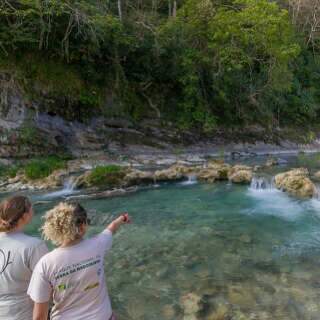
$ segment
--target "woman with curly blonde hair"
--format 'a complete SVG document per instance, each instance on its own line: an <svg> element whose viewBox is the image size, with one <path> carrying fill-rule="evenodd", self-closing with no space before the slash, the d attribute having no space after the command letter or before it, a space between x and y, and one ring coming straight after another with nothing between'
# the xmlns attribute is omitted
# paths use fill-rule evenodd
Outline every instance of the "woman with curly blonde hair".
<svg viewBox="0 0 320 320"><path fill-rule="evenodd" d="M76 203L61 203L45 214L45 220L42 230L45 239L51 241L59 247L43 257L38 263L34 272L29 286L28 293L34 302L33 320L47 320L49 302L52 296L53 307L50 316L50 320L63 320L67 319L86 320L92 319L99 320L116 319L113 314L104 276L104 257L111 247L112 241L112 236L122 224L131 222L127 213L114 220L101 234L89 239L83 239L90 221L84 208Z"/></svg>
<svg viewBox="0 0 320 320"><path fill-rule="evenodd" d="M31 222L33 214L32 206L28 198L23 196L14 196L1 202L0 207L0 319L11 320L25 320L32 319L33 302L27 294L28 285L35 266L41 257L49 251L44 242L39 239L29 236L23 233L24 227Z"/></svg>

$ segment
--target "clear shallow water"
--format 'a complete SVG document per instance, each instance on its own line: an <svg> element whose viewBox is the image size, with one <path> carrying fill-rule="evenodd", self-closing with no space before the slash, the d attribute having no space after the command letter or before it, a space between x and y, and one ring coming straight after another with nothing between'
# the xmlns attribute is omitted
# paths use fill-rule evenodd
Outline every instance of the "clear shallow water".
<svg viewBox="0 0 320 320"><path fill-rule="evenodd" d="M100 231L112 216L122 211L129 211L133 219L133 225L125 226L115 237L112 253L106 258L106 271L107 281L114 308L120 319L143 319L147 320L176 319L190 320L195 319L220 320L225 319L240 320L255 319L320 320L320 202L316 200L303 201L292 198L281 192L272 189L262 190L254 190L245 186L237 186L226 183L219 183L211 185L193 183L184 185L179 183L172 185L164 185L125 197L101 200L91 200L81 202L92 214L95 225L90 228L90 235ZM201 298L196 315L184 315L183 297L192 292ZM37 234L41 214L56 203L56 200L36 206L34 223L27 229L30 234Z"/></svg>

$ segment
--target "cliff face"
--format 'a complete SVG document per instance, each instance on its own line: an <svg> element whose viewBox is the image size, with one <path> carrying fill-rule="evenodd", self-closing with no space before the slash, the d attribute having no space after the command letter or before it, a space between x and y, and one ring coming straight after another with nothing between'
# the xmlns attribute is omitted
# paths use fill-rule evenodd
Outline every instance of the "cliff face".
<svg viewBox="0 0 320 320"><path fill-rule="evenodd" d="M96 118L91 120L86 124L75 121L68 121L46 110L43 105L56 102L46 97L41 100L35 100L29 97L10 73L2 72L0 75L0 158L26 158L43 154L48 154L60 152L67 152L76 155L81 155L93 151L102 150L106 144L106 137L103 132L104 126L103 119Z"/></svg>
<svg viewBox="0 0 320 320"><path fill-rule="evenodd" d="M1 129L11 130L16 129L20 127L24 121L26 117L26 105L21 91L16 83L15 79L10 74L6 73L0 73L0 125Z"/></svg>
<svg viewBox="0 0 320 320"><path fill-rule="evenodd" d="M75 121L69 113L69 117L63 117L64 112L68 114L70 109L81 112L73 106L68 105L65 97L50 94L38 84L33 88L38 93L32 94L23 88L24 80L17 81L17 76L8 72L0 72L0 159L22 159L60 153L70 154L76 157L93 157L108 153L136 155L142 153L180 153L188 150L196 150L201 153L215 153L239 151L245 151L245 153L278 150L300 150L305 146L309 149L319 149L319 141L315 132L306 136L306 131L298 128L284 129L268 130L257 126L233 128L217 128L212 132L204 136L198 132L181 132L175 123L167 123L163 127L163 121L149 117L134 124L126 118L113 118L107 116L102 112ZM103 110L107 110L111 104L113 108L117 107L107 100ZM90 112L89 104L83 110Z"/></svg>
<svg viewBox="0 0 320 320"><path fill-rule="evenodd" d="M107 117L101 112L97 115L92 114L89 105L83 110L78 110L74 106L70 106L66 98L58 95L54 95L46 90L45 86L41 87L38 82L32 89L32 94L23 88L24 80L16 81L16 75L1 71L0 76L0 159L27 158L44 155L60 153L71 154L76 157L89 156L97 156L109 152L125 152L128 145L149 146L147 147L162 149L186 139L182 139L176 128L162 129L160 123L151 119L135 124L124 118ZM82 120L71 120L70 110L80 111L78 115ZM114 107L107 98L104 108ZM67 118L62 116L68 114Z"/></svg>

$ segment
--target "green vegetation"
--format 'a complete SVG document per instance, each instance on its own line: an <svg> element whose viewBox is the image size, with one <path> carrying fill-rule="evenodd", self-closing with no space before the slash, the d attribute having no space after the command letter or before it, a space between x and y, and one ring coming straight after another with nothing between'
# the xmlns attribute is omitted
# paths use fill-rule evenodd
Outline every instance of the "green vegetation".
<svg viewBox="0 0 320 320"><path fill-rule="evenodd" d="M67 119L76 119L84 121L97 114L128 117L136 121L145 117L158 117L164 121L174 121L181 129L194 128L202 132L209 132L217 126L237 127L246 125L259 124L271 129L285 125L297 126L316 123L320 109L320 36L309 23L320 18L313 6L302 1L297 8L294 1L242 0L165 0L127 1L73 0L69 1L43 0L19 0L0 2L0 69L13 73L31 99L45 100L41 105L45 111L60 115Z"/></svg>
<svg viewBox="0 0 320 320"><path fill-rule="evenodd" d="M6 177L13 178L17 175L19 168L18 166L12 165L8 166L2 165L0 165L0 177Z"/></svg>
<svg viewBox="0 0 320 320"><path fill-rule="evenodd" d="M34 144L37 140L38 142L40 137L39 136L38 131L35 126L30 125L25 125L20 129L20 133L19 137L20 143L25 145L30 144Z"/></svg>
<svg viewBox="0 0 320 320"><path fill-rule="evenodd" d="M317 168L319 168L320 166L320 153L311 154L306 154L302 152L298 154L297 161L297 167Z"/></svg>
<svg viewBox="0 0 320 320"><path fill-rule="evenodd" d="M125 176L125 171L122 167L115 165L109 165L105 166L99 166L93 169L87 179L88 183L92 186L103 187L117 187L121 185L123 177Z"/></svg>
<svg viewBox="0 0 320 320"><path fill-rule="evenodd" d="M33 180L38 179L45 178L51 174L54 170L61 169L65 168L66 164L65 160L59 157L55 156L48 156L50 157L39 159L35 159L26 164L24 168L24 171L27 178Z"/></svg>

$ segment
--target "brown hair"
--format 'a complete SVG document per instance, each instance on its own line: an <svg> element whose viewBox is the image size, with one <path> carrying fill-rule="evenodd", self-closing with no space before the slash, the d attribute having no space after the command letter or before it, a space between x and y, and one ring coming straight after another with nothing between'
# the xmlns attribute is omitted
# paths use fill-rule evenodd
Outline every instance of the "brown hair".
<svg viewBox="0 0 320 320"><path fill-rule="evenodd" d="M45 221L41 229L43 235L46 240L50 240L56 245L60 245L67 241L73 241L79 237L79 226L83 224L89 224L89 220L85 209L81 205L77 203L71 203L61 202L52 209L45 214L44 219Z"/></svg>
<svg viewBox="0 0 320 320"><path fill-rule="evenodd" d="M1 202L0 207L0 232L5 232L9 231L13 229L17 226L18 222L22 216L30 210L31 206L31 202L27 197L23 196L14 196Z"/></svg>

